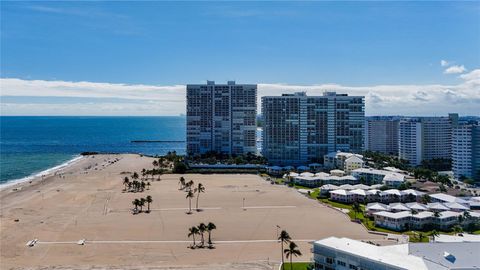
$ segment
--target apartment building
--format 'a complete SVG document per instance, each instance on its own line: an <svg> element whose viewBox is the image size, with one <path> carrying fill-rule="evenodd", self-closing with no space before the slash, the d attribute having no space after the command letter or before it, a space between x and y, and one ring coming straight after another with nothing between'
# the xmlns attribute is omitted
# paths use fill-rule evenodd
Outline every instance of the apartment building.
<svg viewBox="0 0 480 270"><path fill-rule="evenodd" d="M213 81L207 81L207 84L188 84L186 96L187 100L187 155L193 155L204 154L208 152L214 152L232 155L238 155L245 154L249 152L256 153L256 141L257 85L253 84L237 84L233 81L230 81L226 84L217 84Z"/></svg>
<svg viewBox="0 0 480 270"><path fill-rule="evenodd" d="M321 96L308 96L304 91L293 94L284 94L280 96L270 96L262 97L262 111L264 119L263 142L262 154L273 164L280 165L288 165L307 164L311 162L323 163L323 157L328 153L339 151L358 153L362 151L364 146L364 96L350 96L333 92L326 92Z"/></svg>
<svg viewBox="0 0 480 270"><path fill-rule="evenodd" d="M467 124L463 125L459 125L453 129L452 138L452 169L456 180L460 179L463 177L467 177L473 179L477 182L480 182L480 126L477 124Z"/></svg>
<svg viewBox="0 0 480 270"><path fill-rule="evenodd" d="M365 150L369 151L378 152L385 154L398 156L399 147L398 137L399 123L399 117L391 117L375 116L373 117L367 117L365 125Z"/></svg>
<svg viewBox="0 0 480 270"><path fill-rule="evenodd" d="M447 117L418 117L402 119L399 123L399 158L407 160L413 165L420 165L423 160L438 159L447 159L451 158L452 134L452 128L458 124L458 114L451 114Z"/></svg>

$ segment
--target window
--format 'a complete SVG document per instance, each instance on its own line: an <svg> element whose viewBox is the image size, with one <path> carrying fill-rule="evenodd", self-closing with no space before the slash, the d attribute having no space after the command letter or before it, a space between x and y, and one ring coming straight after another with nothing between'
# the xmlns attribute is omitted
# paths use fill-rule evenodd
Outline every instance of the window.
<svg viewBox="0 0 480 270"><path fill-rule="evenodd" d="M346 266L346 263L342 261L338 260L337 259L337 264L341 266Z"/></svg>
<svg viewBox="0 0 480 270"><path fill-rule="evenodd" d="M350 264L349 267L349 269L357 270L359 268L357 266Z"/></svg>
<svg viewBox="0 0 480 270"><path fill-rule="evenodd" d="M334 262L334 259L332 258L327 257L326 259L326 263L331 264L335 263Z"/></svg>

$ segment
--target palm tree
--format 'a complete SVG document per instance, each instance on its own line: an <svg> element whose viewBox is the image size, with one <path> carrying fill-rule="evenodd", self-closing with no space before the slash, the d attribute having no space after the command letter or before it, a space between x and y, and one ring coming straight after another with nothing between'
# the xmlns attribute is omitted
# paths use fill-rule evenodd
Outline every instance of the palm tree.
<svg viewBox="0 0 480 270"><path fill-rule="evenodd" d="M282 261L282 270L284 269L284 243L286 244L290 243L291 238L288 233L284 230L282 230L278 238L278 239L281 243Z"/></svg>
<svg viewBox="0 0 480 270"><path fill-rule="evenodd" d="M201 245L203 248L204 244L204 234L207 229L207 227L204 223L200 223L198 227L200 235L201 235Z"/></svg>
<svg viewBox="0 0 480 270"><path fill-rule="evenodd" d="M136 207L134 208L136 213L136 211L137 211L139 203L139 201L140 200L136 199L132 201L132 204Z"/></svg>
<svg viewBox="0 0 480 270"><path fill-rule="evenodd" d="M140 185L142 192L143 192L146 186L145 182L142 181L140 184Z"/></svg>
<svg viewBox="0 0 480 270"><path fill-rule="evenodd" d="M216 230L216 225L214 223L210 222L207 225L208 239L208 243L211 248L212 244L211 237L211 233L215 228Z"/></svg>
<svg viewBox="0 0 480 270"><path fill-rule="evenodd" d="M147 190L150 190L150 186L151 186L150 182L147 182L146 187L147 185Z"/></svg>
<svg viewBox="0 0 480 270"><path fill-rule="evenodd" d="M431 237L432 235L432 241L435 242L435 237L439 236L439 234L436 230L432 230L430 234Z"/></svg>
<svg viewBox="0 0 480 270"><path fill-rule="evenodd" d="M190 189L187 194L186 198L189 199L189 210L188 214L191 214L192 213L191 208L191 201L194 196L194 194Z"/></svg>
<svg viewBox="0 0 480 270"><path fill-rule="evenodd" d="M422 242L422 239L425 237L423 233L421 232L419 232L417 236L418 236L419 243L420 242Z"/></svg>
<svg viewBox="0 0 480 270"><path fill-rule="evenodd" d="M353 204L352 209L354 212L355 216L355 220L357 220L357 214L361 212L362 210L360 205L356 200Z"/></svg>
<svg viewBox="0 0 480 270"><path fill-rule="evenodd" d="M147 203L147 213L150 213L150 205L153 201L152 197L149 195L148 195L145 200Z"/></svg>
<svg viewBox="0 0 480 270"><path fill-rule="evenodd" d="M184 189L185 187L185 182L186 184L185 179L184 177L180 177L179 182L180 186L180 190Z"/></svg>
<svg viewBox="0 0 480 270"><path fill-rule="evenodd" d="M142 212L143 206L144 206L146 201L145 198L142 198L138 201L140 201L140 205L139 203L140 208L140 212Z"/></svg>
<svg viewBox="0 0 480 270"><path fill-rule="evenodd" d="M125 177L123 181L123 183L125 187L124 191L125 190L126 192L129 182L130 184L129 178L127 177Z"/></svg>
<svg viewBox="0 0 480 270"><path fill-rule="evenodd" d="M424 204L430 203L431 201L431 197L427 194L423 195L421 198L421 202Z"/></svg>
<svg viewBox="0 0 480 270"><path fill-rule="evenodd" d="M201 210L198 207L199 197L200 193L205 192L205 187L200 183L199 183L196 189L197 195L196 204L196 208L197 212Z"/></svg>
<svg viewBox="0 0 480 270"><path fill-rule="evenodd" d="M286 254L287 259L290 258L290 260L291 270L293 270L293 261L292 263L293 256L298 257L296 256L301 256L302 254L298 248L298 247L294 242L290 242L288 248L284 250L285 256ZM282 266L283 268L283 263Z"/></svg>
<svg viewBox="0 0 480 270"><path fill-rule="evenodd" d="M193 180L190 180L190 181L186 183L187 191L191 191L194 184Z"/></svg>
<svg viewBox="0 0 480 270"><path fill-rule="evenodd" d="M196 244L195 241L195 235L199 233L199 231L197 227L193 226L189 229L188 237L192 236L193 240L193 244L192 248L194 248Z"/></svg>
<svg viewBox="0 0 480 270"><path fill-rule="evenodd" d="M159 164L157 160L154 160L152 163L152 164L154 167L154 168L158 166L159 166Z"/></svg>
<svg viewBox="0 0 480 270"><path fill-rule="evenodd" d="M143 168L141 172L142 176L142 179L147 178L145 177L147 173L145 168Z"/></svg>
<svg viewBox="0 0 480 270"><path fill-rule="evenodd" d="M136 180L137 178L138 180L139 176L137 172L134 172L132 176L132 178Z"/></svg>
<svg viewBox="0 0 480 270"><path fill-rule="evenodd" d="M453 231L457 234L461 233L463 232L463 228L459 225L455 225L453 228Z"/></svg>

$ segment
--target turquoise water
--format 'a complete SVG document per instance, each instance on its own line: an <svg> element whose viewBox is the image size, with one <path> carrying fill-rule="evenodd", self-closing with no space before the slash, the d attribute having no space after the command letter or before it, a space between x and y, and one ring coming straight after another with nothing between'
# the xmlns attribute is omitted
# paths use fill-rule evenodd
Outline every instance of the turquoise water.
<svg viewBox="0 0 480 270"><path fill-rule="evenodd" d="M139 153L149 155L161 155L171 151L175 151L180 154L185 154L185 117L179 117L9 117L1 116L0 121L0 184L15 179L23 178L61 164L86 151L93 151L105 153ZM171 142L139 143L130 142L134 140L158 140Z"/></svg>

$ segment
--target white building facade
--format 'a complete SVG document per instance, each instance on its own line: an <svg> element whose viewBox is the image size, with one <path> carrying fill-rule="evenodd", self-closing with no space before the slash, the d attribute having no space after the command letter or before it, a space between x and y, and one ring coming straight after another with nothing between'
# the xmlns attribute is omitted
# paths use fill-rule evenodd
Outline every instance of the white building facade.
<svg viewBox="0 0 480 270"><path fill-rule="evenodd" d="M249 153L256 153L256 141L257 85L253 84L237 84L233 81L230 81L226 84L216 84L212 81L208 81L207 84L187 85L187 155L194 155L204 154L210 152L214 152L232 155L239 155Z"/></svg>
<svg viewBox="0 0 480 270"><path fill-rule="evenodd" d="M420 165L423 160L438 159L450 159L452 151L452 128L456 126L458 122L458 114L451 114L447 117L419 117L402 119L399 124L399 158L408 160L411 165Z"/></svg>
<svg viewBox="0 0 480 270"><path fill-rule="evenodd" d="M399 149L398 133L399 123L399 119L387 117L367 117L365 125L365 150L369 151L378 152L385 154L393 155L397 156Z"/></svg>
<svg viewBox="0 0 480 270"><path fill-rule="evenodd" d="M349 152L360 153L364 146L364 96L350 96L333 92L325 92L323 96L307 96L305 92L292 94L284 94L280 96L270 96L262 97L262 113L264 118L263 141L262 153L272 164L281 165L288 165L307 164L313 162L322 163L325 154L339 150Z"/></svg>
<svg viewBox="0 0 480 270"><path fill-rule="evenodd" d="M468 177L480 182L480 126L478 125L464 124L466 125L459 125L453 129L452 140L452 168L455 179L459 179L463 177Z"/></svg>

